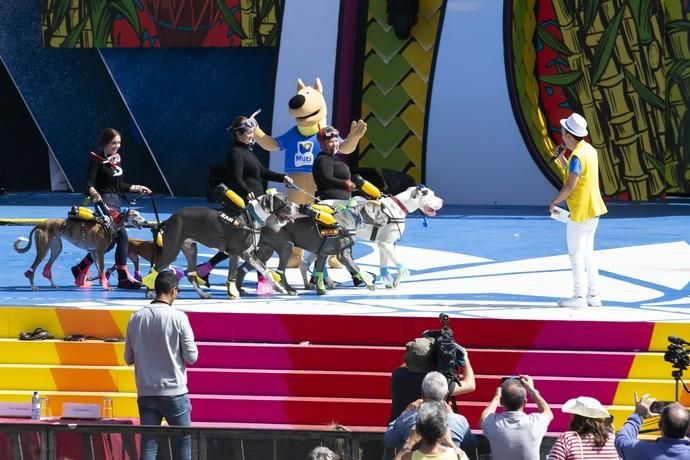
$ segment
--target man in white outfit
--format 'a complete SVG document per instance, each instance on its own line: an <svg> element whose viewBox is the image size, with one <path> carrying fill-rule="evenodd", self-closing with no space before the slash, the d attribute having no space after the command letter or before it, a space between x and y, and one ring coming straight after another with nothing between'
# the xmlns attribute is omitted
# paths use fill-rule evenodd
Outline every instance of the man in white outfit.
<svg viewBox="0 0 690 460"><path fill-rule="evenodd" d="M558 203L566 199L570 214L570 220L567 224L567 243L574 281L574 292L573 297L559 301L561 307L600 307L602 303L598 286L598 270L594 258L594 239L600 216L607 212L599 187L598 160L597 151L582 138L588 135L586 120L580 114L574 113L566 119L561 120L563 144L557 149L557 157L564 171L564 180L562 188L550 204L549 212L553 212ZM567 161L562 155L567 150L572 151Z"/></svg>

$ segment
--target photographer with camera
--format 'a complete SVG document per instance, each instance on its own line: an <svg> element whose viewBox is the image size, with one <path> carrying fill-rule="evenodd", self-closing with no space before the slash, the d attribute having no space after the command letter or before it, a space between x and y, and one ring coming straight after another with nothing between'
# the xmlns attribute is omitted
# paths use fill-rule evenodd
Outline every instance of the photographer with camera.
<svg viewBox="0 0 690 460"><path fill-rule="evenodd" d="M422 398L409 404L407 409L396 419L390 422L383 438L384 447L399 450L408 442L417 418L418 410L422 403L432 401L442 403L445 409L448 430L443 438L444 443L451 447L461 448L469 453L475 449L476 441L469 427L469 423L465 417L452 411L451 407L445 400L448 395L448 383L446 377L438 372L433 371L426 374L422 383ZM407 447L413 448L414 444Z"/></svg>
<svg viewBox="0 0 690 460"><path fill-rule="evenodd" d="M421 337L407 343L404 364L394 370L391 376L391 395L392 403L389 421L395 420L405 409L412 402L420 398L422 382L426 374L434 369L446 377L449 387L449 398L472 392L476 387L474 373L466 350L454 341L452 330L448 326L449 316L443 313L439 317L442 326L440 330L424 331ZM462 368L462 379L458 374L458 368Z"/></svg>
<svg viewBox="0 0 690 460"><path fill-rule="evenodd" d="M525 375L520 375L512 378L508 378L497 388L495 396L481 414L480 421L484 436L488 439L490 443L493 460L540 460L539 451L542 439L546 432L549 424L553 419L553 414L547 403L535 388L532 377ZM527 393L537 405L538 413L527 414L523 411L527 401ZM503 413L495 414L499 403L503 406Z"/></svg>
<svg viewBox="0 0 690 460"><path fill-rule="evenodd" d="M655 414L651 410L651 406L655 399L646 394L639 398L635 392L635 412L628 418L615 438L615 446L618 453L623 460L643 460L690 459L690 442L686 437L690 422L690 415L687 409L678 403L673 403L663 408L660 413L659 426L662 437L654 441L646 441L637 439L643 420Z"/></svg>

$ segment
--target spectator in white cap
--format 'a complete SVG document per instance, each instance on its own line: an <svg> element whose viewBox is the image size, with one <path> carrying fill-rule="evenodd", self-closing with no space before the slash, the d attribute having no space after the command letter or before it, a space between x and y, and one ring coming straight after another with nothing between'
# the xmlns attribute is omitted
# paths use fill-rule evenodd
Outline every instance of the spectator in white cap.
<svg viewBox="0 0 690 460"><path fill-rule="evenodd" d="M611 419L608 410L595 398L582 396L567 401L561 408L562 412L572 414L568 431L561 434L552 447L548 456L548 460L565 460L569 459L588 460L619 460L614 444L614 436L613 427L607 422Z"/></svg>
<svg viewBox="0 0 690 460"><path fill-rule="evenodd" d="M574 112L566 119L561 120L561 131L562 143L554 153L564 172L563 186L550 204L549 212L553 213L556 206L565 200L570 212L570 220L567 224L567 246L573 274L574 290L572 297L559 301L561 307L598 307L602 305L598 284L598 269L594 259L594 239L600 216L607 212L599 187L598 156L597 151L584 138L588 135L586 119ZM567 160L563 155L568 150L572 152Z"/></svg>

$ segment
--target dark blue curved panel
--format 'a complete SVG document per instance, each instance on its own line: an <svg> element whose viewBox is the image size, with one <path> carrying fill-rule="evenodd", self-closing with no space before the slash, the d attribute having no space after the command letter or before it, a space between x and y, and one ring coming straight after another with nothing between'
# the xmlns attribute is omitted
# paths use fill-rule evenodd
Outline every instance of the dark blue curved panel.
<svg viewBox="0 0 690 460"><path fill-rule="evenodd" d="M94 148L99 131L105 127L113 127L123 133L123 163L125 170L125 179L129 182L147 184L157 191L163 192L167 190L151 156L136 128L96 49L45 49L40 47L40 19L39 2L19 0L3 0L3 9L0 13L0 54L46 140L76 191L82 191L88 158L88 152Z"/></svg>
<svg viewBox="0 0 690 460"><path fill-rule="evenodd" d="M258 108L263 108L261 121L270 127L273 104L275 67L277 56L277 48L233 48L157 49L102 49L102 55L115 81L168 181L172 184L176 195L204 195L209 165L223 163L230 140L225 130L234 116L241 114L249 115Z"/></svg>
<svg viewBox="0 0 690 460"><path fill-rule="evenodd" d="M40 48L40 20L39 1L5 0L0 3L0 54L46 140L76 191L82 191L88 151L93 149L98 133L103 127L110 126L122 132L125 179L129 182L147 184L160 193L168 190L161 172L176 195L204 195L209 165L223 163L230 140L224 129L236 114L248 114L260 107L264 110L260 121L270 127L278 48L119 49L75 49ZM1 113L0 121L11 114Z"/></svg>

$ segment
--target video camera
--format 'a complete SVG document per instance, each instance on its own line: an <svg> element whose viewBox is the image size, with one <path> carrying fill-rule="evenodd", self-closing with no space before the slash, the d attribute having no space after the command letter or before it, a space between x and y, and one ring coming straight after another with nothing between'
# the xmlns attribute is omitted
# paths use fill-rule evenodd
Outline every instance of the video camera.
<svg viewBox="0 0 690 460"><path fill-rule="evenodd" d="M436 370L441 373L447 378L449 386L449 394L453 392L459 380L457 373L457 367L465 367L465 352L464 348L457 344L454 339L452 330L449 326L449 315L442 313L438 316L442 327L438 330L427 330L422 333L422 337L433 338L434 342L433 354L434 354Z"/></svg>
<svg viewBox="0 0 690 460"><path fill-rule="evenodd" d="M670 342L664 355L664 360L671 363L672 367L681 371L687 369L690 364L690 358L688 355L688 350L684 347L690 344L679 337L669 336L668 341Z"/></svg>

